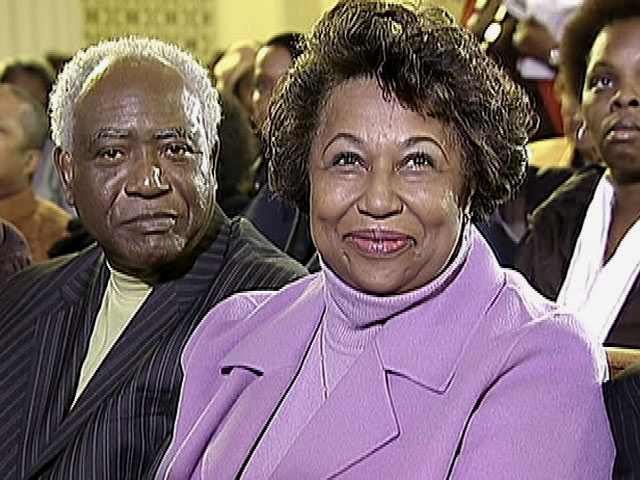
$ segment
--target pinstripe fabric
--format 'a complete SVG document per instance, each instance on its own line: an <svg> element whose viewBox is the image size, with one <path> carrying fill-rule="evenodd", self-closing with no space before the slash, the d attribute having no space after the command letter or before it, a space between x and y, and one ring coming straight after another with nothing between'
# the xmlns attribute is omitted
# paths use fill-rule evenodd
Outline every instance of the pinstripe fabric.
<svg viewBox="0 0 640 480"><path fill-rule="evenodd" d="M236 291L278 287L304 274L304 270L269 244L244 220L229 221L218 210L213 225L215 239L181 279L158 285L139 310L94 376L73 409L69 411L95 319L108 277L101 250L94 246L81 254L29 268L15 278L0 294L0 479L39 478L74 479L145 479L154 472L170 439L182 377L179 360L184 344L200 319L218 302Z"/></svg>
<svg viewBox="0 0 640 480"><path fill-rule="evenodd" d="M626 370L614 380L604 385L604 395L616 448L616 456L612 479L640 479L640 363Z"/></svg>

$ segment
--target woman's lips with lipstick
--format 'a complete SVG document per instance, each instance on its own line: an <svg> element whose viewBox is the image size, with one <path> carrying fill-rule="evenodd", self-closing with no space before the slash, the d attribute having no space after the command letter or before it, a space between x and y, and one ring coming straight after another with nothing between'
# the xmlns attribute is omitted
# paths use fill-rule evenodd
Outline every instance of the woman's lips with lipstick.
<svg viewBox="0 0 640 480"><path fill-rule="evenodd" d="M351 232L344 237L351 241L357 248L365 253L375 255L387 255L396 253L414 244L414 239L410 236L406 234L392 231L369 230Z"/></svg>

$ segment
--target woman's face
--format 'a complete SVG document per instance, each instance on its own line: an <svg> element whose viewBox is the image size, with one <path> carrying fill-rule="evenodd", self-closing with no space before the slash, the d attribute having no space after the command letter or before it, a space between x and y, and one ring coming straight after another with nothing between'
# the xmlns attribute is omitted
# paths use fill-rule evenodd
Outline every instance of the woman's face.
<svg viewBox="0 0 640 480"><path fill-rule="evenodd" d="M616 21L603 28L594 42L589 57L583 91L582 106L586 124L603 159L611 167L614 178L619 183L640 181L640 17L628 20Z"/></svg>
<svg viewBox="0 0 640 480"><path fill-rule="evenodd" d="M310 164L311 198L311 224L314 241L325 262L346 282L359 290L379 294L403 293L421 287L436 277L450 259L460 231L464 209L462 203L464 184L461 151L450 128L436 118L422 116L402 106L393 98L385 100L375 80L362 79L345 82L331 94L321 116L319 128L311 149Z"/></svg>

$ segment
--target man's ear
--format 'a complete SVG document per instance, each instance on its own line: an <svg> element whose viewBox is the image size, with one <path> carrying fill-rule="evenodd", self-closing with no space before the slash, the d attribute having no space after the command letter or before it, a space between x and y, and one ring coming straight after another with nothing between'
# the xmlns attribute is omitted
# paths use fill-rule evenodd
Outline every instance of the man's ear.
<svg viewBox="0 0 640 480"><path fill-rule="evenodd" d="M220 143L219 141L216 141L213 146L211 152L212 165L213 171L212 171L214 178L215 185L217 188L218 183L217 176L217 162L219 161Z"/></svg>
<svg viewBox="0 0 640 480"><path fill-rule="evenodd" d="M53 159L59 174L67 203L70 205L75 206L72 187L74 175L72 156L67 152L63 151L60 147L55 147L53 154Z"/></svg>

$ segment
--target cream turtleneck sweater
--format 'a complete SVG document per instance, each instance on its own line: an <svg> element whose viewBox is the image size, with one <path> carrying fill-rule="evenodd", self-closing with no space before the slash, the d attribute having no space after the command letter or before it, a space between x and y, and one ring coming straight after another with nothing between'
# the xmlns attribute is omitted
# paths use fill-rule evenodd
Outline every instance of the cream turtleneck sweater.
<svg viewBox="0 0 640 480"><path fill-rule="evenodd" d="M152 291L152 287L136 278L117 271L107 263L110 273L109 279L96 320L89 344L88 350L83 362L74 401L74 405L101 364L144 301Z"/></svg>

